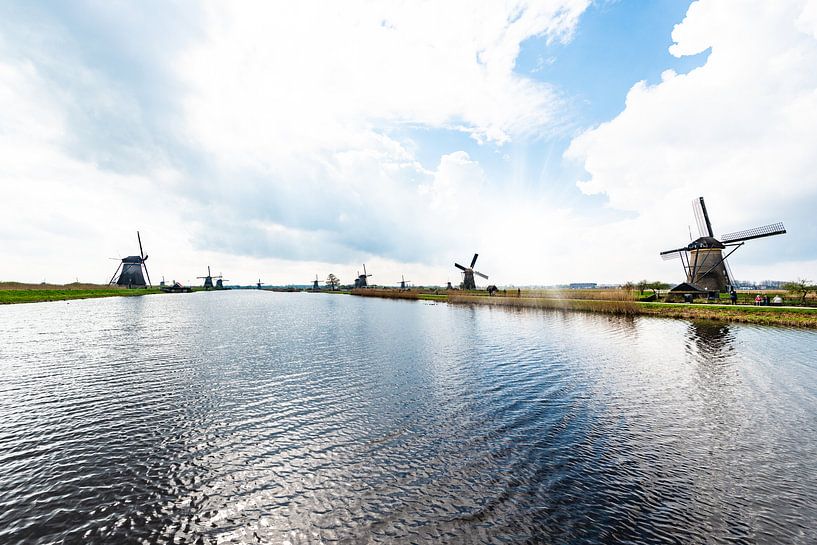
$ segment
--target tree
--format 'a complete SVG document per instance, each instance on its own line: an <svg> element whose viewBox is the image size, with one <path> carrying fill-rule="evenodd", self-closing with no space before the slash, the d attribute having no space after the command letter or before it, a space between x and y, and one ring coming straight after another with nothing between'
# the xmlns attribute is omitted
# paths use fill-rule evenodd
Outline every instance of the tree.
<svg viewBox="0 0 817 545"><path fill-rule="evenodd" d="M332 290L334 290L340 285L340 281L338 277L337 277L333 274L330 273L327 278L325 284L331 287Z"/></svg>
<svg viewBox="0 0 817 545"><path fill-rule="evenodd" d="M800 278L796 281L784 283L783 288L790 293L800 296L800 303L802 306L805 302L805 299L809 292L813 291L817 291L817 286L813 285L810 280Z"/></svg>
<svg viewBox="0 0 817 545"><path fill-rule="evenodd" d="M654 282L649 282L645 284L645 289L651 289L657 295L658 291L668 289L671 287L670 284L664 282L658 281L652 281Z"/></svg>
<svg viewBox="0 0 817 545"><path fill-rule="evenodd" d="M644 291L649 288L649 282L645 279L638 282L637 285L641 294L643 295Z"/></svg>

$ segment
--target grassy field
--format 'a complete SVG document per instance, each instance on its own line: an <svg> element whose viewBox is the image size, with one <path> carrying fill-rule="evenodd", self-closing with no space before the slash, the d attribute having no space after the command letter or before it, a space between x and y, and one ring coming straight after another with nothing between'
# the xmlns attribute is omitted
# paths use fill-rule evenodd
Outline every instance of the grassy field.
<svg viewBox="0 0 817 545"><path fill-rule="evenodd" d="M0 304L27 303L79 299L119 296L139 296L149 294L163 293L158 287L143 289L130 289L105 285L72 283L64 285L52 284L27 284L15 282L0 282Z"/></svg>
<svg viewBox="0 0 817 545"><path fill-rule="evenodd" d="M754 306L748 302L754 299L754 294L748 294L745 298L746 304L735 305L725 304L721 301L689 303L642 302L640 292L617 289L602 290L507 290L506 296L501 289L498 296L489 297L485 291L403 290L383 288L352 289L351 295L399 299L430 300L447 302L453 304L474 304L524 308L533 308L578 311L630 316L642 315L695 320L713 320L759 324L817 328L817 308L796 307Z"/></svg>
<svg viewBox="0 0 817 545"><path fill-rule="evenodd" d="M608 314L633 316L642 315L693 320L709 320L771 325L817 328L817 309L811 308L769 307L741 305L734 306L729 305L669 303L567 299L514 297L494 297L488 298L453 295L448 298L448 303L459 304L474 304L504 306L523 308L541 308L592 312Z"/></svg>

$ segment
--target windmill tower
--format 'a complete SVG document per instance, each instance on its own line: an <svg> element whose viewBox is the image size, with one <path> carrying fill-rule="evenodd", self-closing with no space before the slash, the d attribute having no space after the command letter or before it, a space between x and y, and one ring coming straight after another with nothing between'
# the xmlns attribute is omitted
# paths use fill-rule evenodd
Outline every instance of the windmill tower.
<svg viewBox="0 0 817 545"><path fill-rule="evenodd" d="M401 275L400 288L402 290L408 289L407 287L410 280L405 280L404 275Z"/></svg>
<svg viewBox="0 0 817 545"><path fill-rule="evenodd" d="M367 273L366 269L365 264L363 264L364 274L361 275L358 270L358 275L354 282L355 288L361 288L368 287L368 283L367 278L373 276Z"/></svg>
<svg viewBox="0 0 817 545"><path fill-rule="evenodd" d="M663 260L680 259L686 275L686 282L698 291L709 291L724 292L734 285L734 279L726 259L749 240L783 234L787 232L782 222L736 232L724 235L716 240L703 197L693 200L693 207L700 236L685 247L659 252Z"/></svg>
<svg viewBox="0 0 817 545"><path fill-rule="evenodd" d="M262 289L262 284L260 279L259 277L257 284L257 289Z"/></svg>
<svg viewBox="0 0 817 545"><path fill-rule="evenodd" d="M129 256L121 259L121 261L110 281L109 284L115 284L119 286L136 287L146 287L150 285L150 279L145 262L149 256L143 252L140 234L137 230L137 237L139 244L140 255L136 256Z"/></svg>
<svg viewBox="0 0 817 545"><path fill-rule="evenodd" d="M223 276L220 272L219 276L212 277L218 280L216 280L216 282L215 289L220 290L226 289L223 283L230 281L226 279L223 279Z"/></svg>
<svg viewBox="0 0 817 545"><path fill-rule="evenodd" d="M222 277L221 275L217 276L213 276L210 271L210 267L208 264L208 272L206 276L196 277L204 280L203 286L207 291L214 288L213 278L219 280L218 284L219 288L223 288L222 283L220 280Z"/></svg>
<svg viewBox="0 0 817 545"><path fill-rule="evenodd" d="M316 290L320 290L318 276L316 273L315 281L314 279L312 289L318 291Z"/></svg>
<svg viewBox="0 0 817 545"><path fill-rule="evenodd" d="M489 276L474 270L474 267L478 257L478 253L475 253L469 267L465 267L455 262L455 267L461 270L463 275L463 281L462 285L463 289L470 290L476 289L476 285L474 277L475 274L487 280Z"/></svg>

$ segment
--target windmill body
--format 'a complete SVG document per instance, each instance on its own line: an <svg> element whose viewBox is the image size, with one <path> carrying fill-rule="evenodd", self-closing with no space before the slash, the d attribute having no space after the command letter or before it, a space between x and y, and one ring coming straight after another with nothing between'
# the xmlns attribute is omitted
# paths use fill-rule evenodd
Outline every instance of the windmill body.
<svg viewBox="0 0 817 545"><path fill-rule="evenodd" d="M314 290L318 290L320 289L319 284L318 276L316 273L316 277L313 283L312 289Z"/></svg>
<svg viewBox="0 0 817 545"><path fill-rule="evenodd" d="M361 288L368 287L368 283L367 278L373 276L367 273L365 264L363 264L364 273L361 275L358 270L358 275L354 283L355 288Z"/></svg>
<svg viewBox="0 0 817 545"><path fill-rule="evenodd" d="M121 267L121 271L116 281L116 285L123 286L145 287L147 284L143 272L144 260L139 256L129 256L122 259Z"/></svg>
<svg viewBox="0 0 817 545"><path fill-rule="evenodd" d="M149 257L142 251L141 237L137 230L137 238L139 243L140 255L122 258L121 262L109 283L128 287L146 287L150 285L150 281L145 262Z"/></svg>
<svg viewBox="0 0 817 545"><path fill-rule="evenodd" d="M404 275L401 275L400 288L402 290L404 290L408 289L408 283L411 281L409 280L405 280Z"/></svg>
<svg viewBox="0 0 817 545"><path fill-rule="evenodd" d="M223 283L221 275L217 276L213 276L211 273L210 267L208 264L208 272L206 276L196 277L199 279L204 279L203 285L204 289L209 290L216 288L217 289L223 289ZM213 279L217 279L217 283L214 287Z"/></svg>
<svg viewBox="0 0 817 545"><path fill-rule="evenodd" d="M734 286L734 279L727 261L728 257L749 240L787 233L782 222L724 235L718 239L714 237L713 230L703 197L699 197L692 203L701 237L684 247L659 253L664 260L680 259L686 273L686 286L673 288L674 291L684 291L688 290L705 292L725 292Z"/></svg>
<svg viewBox="0 0 817 545"><path fill-rule="evenodd" d="M460 269L463 275L462 288L466 290L475 290L476 288L475 275L483 278L487 280L488 276L478 271L474 271L474 267L479 254L475 252L469 267L465 267L457 263L454 264L456 268Z"/></svg>

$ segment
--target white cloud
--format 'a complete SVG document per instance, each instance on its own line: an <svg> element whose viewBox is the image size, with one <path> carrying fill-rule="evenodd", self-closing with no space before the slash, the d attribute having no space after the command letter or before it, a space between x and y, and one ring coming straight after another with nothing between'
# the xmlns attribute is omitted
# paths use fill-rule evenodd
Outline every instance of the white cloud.
<svg viewBox="0 0 817 545"><path fill-rule="evenodd" d="M225 184L217 199L212 193L204 196L222 230L219 237L205 236L204 244L296 259L362 261L367 255L416 264L446 263L463 238L463 225L487 206L475 199L489 184L476 161L457 149L441 150L439 166L419 164L414 143L394 134L409 129L460 131L491 147L550 131L559 123L560 99L550 86L518 75L513 70L522 40L542 34L550 40L568 40L588 2L581 0L502 4L438 3L390 4L359 2L336 5L259 5L251 11L231 4L210 5L205 39L177 60L188 91L185 103L189 137L213 156ZM479 229L468 228L471 246L480 242Z"/></svg>
<svg viewBox="0 0 817 545"><path fill-rule="evenodd" d="M293 282L333 272L348 280L364 260L382 283L396 282L403 273L417 282L458 281L451 263L480 252L479 267L498 284L674 278L681 272L659 261L656 251L686 241L690 199L704 194L719 232L784 219L790 230L785 243L758 241L734 267L740 277L817 276L808 233L817 237L810 215L815 196L817 104L817 13L814 2L696 2L674 32L671 53L680 57L712 49L705 65L685 75L666 70L658 84L636 83L620 116L575 138L565 156L583 165L589 175L578 185L587 194L605 194L613 211L590 219L560 204L559 188L520 182L528 162L512 146L562 126L563 104L553 87L513 73L521 42L533 36L569 41L587 2L567 0L510 4L460 3L206 4L204 16L185 5L159 26L149 16L129 17L130 8L88 6L83 28L35 13L17 26L17 34L0 33L0 237L4 252L0 277L36 280L60 270L57 280L98 279L113 268L106 256L132 252L133 229L141 228L151 256L151 272L189 282L209 263L237 281ZM469 148L433 139L461 132L480 144ZM111 50L84 42L86 29ZM489 164L492 154L507 156L504 167ZM184 36L165 36L185 20Z"/></svg>
<svg viewBox="0 0 817 545"><path fill-rule="evenodd" d="M378 258L384 263L414 263L415 270L423 270L459 232L451 217L429 215L420 186L454 176L443 160L438 173L417 162L414 142L392 136L394 130L422 128L460 131L491 145L549 130L556 117L558 99L550 87L512 73L521 41L542 34L550 40L568 40L587 0L554 1L478 6L467 3L380 4L208 4L205 16L170 10L174 25L156 24L127 6L86 6L81 26L74 14L18 5L5 11L6 41L0 40L2 123L3 245L16 257L4 260L4 276L29 279L49 276L49 280L98 279L111 263L100 261L117 247L130 254L132 231L141 224L155 269L172 268L181 278L199 272L204 261L226 261L243 276L263 266L275 271L266 279L281 282L300 274L296 259L309 269ZM184 39L168 33L183 17L201 28L183 28ZM147 49L132 48L132 40L151 42Z"/></svg>
<svg viewBox="0 0 817 545"><path fill-rule="evenodd" d="M789 1L737 3L703 0L692 4L684 21L675 27L670 52L677 56L692 55L711 49L705 65L686 74L666 73L656 86L640 82L629 91L625 110L616 118L575 138L565 156L582 163L589 176L577 185L586 194L605 194L613 208L638 212L638 219L618 226L619 237L640 241L651 253L634 256L633 268L667 276L670 266L657 268L655 252L685 243L688 223L693 223L689 202L701 194L708 200L716 230L721 233L784 219L791 233L784 238L754 242L736 255L733 264L752 264L751 272L773 278L782 276L780 253L811 246L813 208L817 200L817 77L817 36L814 32L814 2ZM804 261L802 274L816 275L812 262ZM738 265L736 275L744 277Z"/></svg>
<svg viewBox="0 0 817 545"><path fill-rule="evenodd" d="M462 130L480 140L502 142L518 133L542 131L554 119L556 98L550 87L516 75L512 72L521 41L541 33L555 40L568 40L588 2L583 0L541 2L487 3L459 2L380 3L374 2L259 4L248 10L245 4L210 4L206 40L177 60L191 91L186 104L192 136L223 159L253 160L268 164L295 153L317 148L334 150L366 144L366 129L411 124Z"/></svg>

